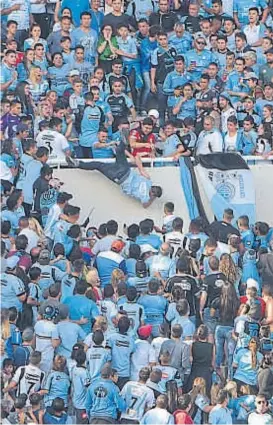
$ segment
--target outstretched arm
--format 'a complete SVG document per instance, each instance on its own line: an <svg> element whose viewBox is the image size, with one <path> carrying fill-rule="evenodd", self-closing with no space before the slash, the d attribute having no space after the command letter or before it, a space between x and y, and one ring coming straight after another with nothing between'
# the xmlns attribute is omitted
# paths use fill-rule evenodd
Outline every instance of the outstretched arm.
<svg viewBox="0 0 273 425"><path fill-rule="evenodd" d="M138 169L140 174L145 177L149 179L150 179L150 177L146 170L144 169L143 164L140 157L138 155L134 157L128 150L125 150L126 157L130 159L132 163L136 165Z"/></svg>

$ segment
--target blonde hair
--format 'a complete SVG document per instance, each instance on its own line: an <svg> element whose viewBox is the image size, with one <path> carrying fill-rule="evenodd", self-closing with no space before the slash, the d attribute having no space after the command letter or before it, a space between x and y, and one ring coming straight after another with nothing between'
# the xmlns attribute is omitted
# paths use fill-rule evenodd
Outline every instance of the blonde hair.
<svg viewBox="0 0 273 425"><path fill-rule="evenodd" d="M9 314L9 310L5 308L4 307L1 311L1 336L4 341L8 339L9 338L11 334L10 331Z"/></svg>
<svg viewBox="0 0 273 425"><path fill-rule="evenodd" d="M29 81L33 84L37 84L37 81L35 71L38 69L40 69L40 67L33 65L32 65L29 71Z"/></svg>
<svg viewBox="0 0 273 425"><path fill-rule="evenodd" d="M240 392L244 395L250 395L251 393L249 385L244 384L246 385L241 385L240 388Z"/></svg>
<svg viewBox="0 0 273 425"><path fill-rule="evenodd" d="M250 339L248 347L251 353L251 366L252 368L256 368L257 366L257 359L258 343L256 339L255 338L251 338L251 341Z"/></svg>
<svg viewBox="0 0 273 425"><path fill-rule="evenodd" d="M36 218L30 217L28 221L29 221L29 228L35 232L39 237L39 238L43 238L45 237L44 232L40 224Z"/></svg>
<svg viewBox="0 0 273 425"><path fill-rule="evenodd" d="M92 280L94 273L97 275L98 275L97 269L94 267L90 267L87 272L85 278L87 283L92 287Z"/></svg>
<svg viewBox="0 0 273 425"><path fill-rule="evenodd" d="M210 393L211 403L212 405L216 405L217 403L217 402L219 391L222 387L219 383L213 383L211 389Z"/></svg>
<svg viewBox="0 0 273 425"><path fill-rule="evenodd" d="M237 278L237 272L236 267L231 256L229 254L225 253L226 254L222 254L220 259L219 266L219 271L223 273L226 277L229 282L233 284L236 282Z"/></svg>
<svg viewBox="0 0 273 425"><path fill-rule="evenodd" d="M111 278L110 284L112 285L115 290L120 282L125 282L125 275L123 271L119 269L114 269L112 273Z"/></svg>
<svg viewBox="0 0 273 425"><path fill-rule="evenodd" d="M102 332L106 332L107 328L108 328L108 324L106 318L103 316L98 316L95 321L94 325L93 326L93 333L96 330L101 330Z"/></svg>
<svg viewBox="0 0 273 425"><path fill-rule="evenodd" d="M226 390L231 398L237 398L237 385L235 381L229 381L224 388L224 390Z"/></svg>
<svg viewBox="0 0 273 425"><path fill-rule="evenodd" d="M206 383L205 379L201 377L198 377L194 379L193 385L192 392L196 394L196 397L198 394L205 395L206 395Z"/></svg>

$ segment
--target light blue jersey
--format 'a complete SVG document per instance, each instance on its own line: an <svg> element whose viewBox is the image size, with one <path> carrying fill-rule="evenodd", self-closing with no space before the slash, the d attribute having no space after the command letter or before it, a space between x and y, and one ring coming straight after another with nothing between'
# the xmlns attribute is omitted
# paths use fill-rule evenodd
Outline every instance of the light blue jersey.
<svg viewBox="0 0 273 425"><path fill-rule="evenodd" d="M176 34L172 34L169 38L169 44L176 49L177 55L185 54L185 53L191 49L192 45L192 37L190 33L185 31L182 37L178 37Z"/></svg>
<svg viewBox="0 0 273 425"><path fill-rule="evenodd" d="M16 70L14 67L9 67L3 62L2 61L1 68L0 83L3 84L4 84L12 80L13 79L13 75ZM14 91L16 87L17 83L17 79L16 77L8 88L9 91ZM2 89L0 92L1 99L2 99L4 91L3 93Z"/></svg>
<svg viewBox="0 0 273 425"><path fill-rule="evenodd" d="M221 424L226 425L224 424L229 425L233 423L232 420L232 418L230 410L227 408L221 407L221 405L216 405L211 411L209 415L209 423L213 425Z"/></svg>
<svg viewBox="0 0 273 425"><path fill-rule="evenodd" d="M22 302L17 298L24 294L25 294L25 288L23 283L21 279L14 275L5 273L1 273L1 308L5 308L16 307L17 311L22 311Z"/></svg>
<svg viewBox="0 0 273 425"><path fill-rule="evenodd" d="M178 389L182 387L182 381L178 370L175 368L171 366L165 365L157 365L153 368L157 370L157 369L161 370L162 374L162 377L159 383L159 388L162 393L166 393L167 391L166 385L168 381L175 380L177 384Z"/></svg>
<svg viewBox="0 0 273 425"><path fill-rule="evenodd" d="M68 231L72 225L72 224L64 220L60 219L60 220L56 221L51 231L52 234L54 239L54 246L56 243L60 243L64 246L65 250L65 254L68 255L71 251L73 245L73 241L72 240L67 234Z"/></svg>
<svg viewBox="0 0 273 425"><path fill-rule="evenodd" d="M62 321L57 324L57 330L59 338L61 341L60 345L57 347L56 352L58 354L66 357L67 358L71 357L73 347L76 343L85 339L86 335L82 328L78 324L67 321Z"/></svg>
<svg viewBox="0 0 273 425"><path fill-rule="evenodd" d="M93 29L90 29L90 31L86 32L79 28L74 29L71 34L72 48L74 48L79 45L83 47L84 49L84 56L85 60L94 65L95 64L95 60L97 56L97 43L98 39L97 34Z"/></svg>
<svg viewBox="0 0 273 425"><path fill-rule="evenodd" d="M95 417L108 417L116 419L118 411L123 411L126 407L125 403L123 399L119 394L119 388L109 379L98 379L93 381L89 387L87 393L86 406L86 410L90 418Z"/></svg>
<svg viewBox="0 0 273 425"><path fill-rule="evenodd" d="M111 354L110 350L102 346L98 346L94 344L87 350L86 357L87 368L90 376L90 378L92 381L100 377L101 375L101 370L102 368L105 364L106 363L111 361Z"/></svg>
<svg viewBox="0 0 273 425"><path fill-rule="evenodd" d="M135 348L135 344L133 338L126 334L125 335L117 332L110 335L107 341L107 346L111 347L112 353L112 368L116 369L119 377L130 377L130 355L134 352Z"/></svg>
<svg viewBox="0 0 273 425"><path fill-rule="evenodd" d="M80 325L82 329L86 334L90 333L92 323L99 314L98 308L94 302L83 295L76 294L72 296L65 299L63 303L69 306L69 313L70 319L74 321L79 320L83 317L89 320L87 323Z"/></svg>
<svg viewBox="0 0 273 425"><path fill-rule="evenodd" d="M47 378L43 389L47 390L49 392L45 396L44 402L46 407L51 406L54 399L58 397L64 400L65 406L67 406L68 402L68 394L70 386L70 381L68 376L66 373L58 371L53 371L49 373Z"/></svg>
<svg viewBox="0 0 273 425"><path fill-rule="evenodd" d="M150 324L154 327L153 332L155 332L155 336L158 336L156 330L159 325L163 323L165 314L167 310L168 303L166 299L162 296L155 294L147 294L139 297L138 303L143 306L145 311L146 317L146 324Z"/></svg>
<svg viewBox="0 0 273 425"><path fill-rule="evenodd" d="M23 154L20 160L19 175L16 186L17 189L21 189L24 197L24 202L32 205L33 201L33 185L36 180L40 175L40 171L42 167L42 164L29 155Z"/></svg>
<svg viewBox="0 0 273 425"><path fill-rule="evenodd" d="M168 73L166 77L163 85L163 89L164 93L168 96L168 107L172 107L177 103L177 99L174 95L174 90L178 87L180 87L192 80L190 73L186 72L182 73L182 74L177 72L176 70L173 71L169 73Z"/></svg>
<svg viewBox="0 0 273 425"><path fill-rule="evenodd" d="M191 74L192 81L198 81L202 74L208 67L211 62L215 61L215 58L213 53L206 49L199 53L198 54L194 48L186 53L185 52L185 57L186 67L188 68L194 63L195 67L193 71L190 71L190 76Z"/></svg>
<svg viewBox="0 0 273 425"><path fill-rule="evenodd" d="M234 374L234 379L237 379L249 385L253 385L253 386L257 385L257 376L259 367L264 356L259 352L257 352L257 363L255 368L252 367L251 353L250 349L242 348L235 354L233 361L234 364L238 366Z"/></svg>
<svg viewBox="0 0 273 425"><path fill-rule="evenodd" d="M137 335L137 329L141 326L141 322L145 322L146 318L145 316L145 312L143 306L142 306L136 302L131 302L127 301L120 305L120 310L125 311L126 311L128 317L130 321L130 327L128 331L128 334L135 336Z"/></svg>
<svg viewBox="0 0 273 425"><path fill-rule="evenodd" d="M121 392L121 395L124 399L127 407L125 412L121 414L121 419L125 419L137 421L139 422L143 416L146 410L152 408L155 402L154 397L153 391L144 384L134 381L130 381L126 383Z"/></svg>
<svg viewBox="0 0 273 425"><path fill-rule="evenodd" d="M149 276L142 278L136 276L134 277L129 277L127 282L128 284L128 286L134 286L137 290L138 294L140 294L148 291L148 284L151 279Z"/></svg>
<svg viewBox="0 0 273 425"><path fill-rule="evenodd" d="M74 408L79 409L85 409L86 405L87 391L91 381L88 370L83 366L75 366L72 370L71 374L72 394L72 403Z"/></svg>
<svg viewBox="0 0 273 425"><path fill-rule="evenodd" d="M61 297L60 301L63 302L63 300L73 295L76 284L79 279L78 277L74 276L71 274L66 274L63 278L61 282Z"/></svg>
<svg viewBox="0 0 273 425"><path fill-rule="evenodd" d="M93 143L97 141L97 136L99 129L100 125L102 124L104 120L102 110L98 106L94 106L88 105L90 106L86 106L81 123L81 133L79 141L80 145L84 147L92 147Z"/></svg>
<svg viewBox="0 0 273 425"><path fill-rule="evenodd" d="M139 199L142 204L144 204L150 201L150 192L152 185L152 184L151 180L147 179L146 177L142 176L137 172L136 171L131 169L128 177L120 186L122 190L125 194L137 199L138 201Z"/></svg>
<svg viewBox="0 0 273 425"><path fill-rule="evenodd" d="M68 86L69 84L68 79L69 69L70 69L68 64L65 64L58 68L54 66L48 68L48 78L50 79L51 83L51 90L55 90L56 91L58 96L63 96L64 92Z"/></svg>
<svg viewBox="0 0 273 425"><path fill-rule="evenodd" d="M241 25L244 26L248 24L249 22L249 17L248 19L249 13L249 8L253 7L265 9L268 7L268 3L264 0L249 0L251 1L245 0L234 0L233 7L233 11L238 15L238 19Z"/></svg>

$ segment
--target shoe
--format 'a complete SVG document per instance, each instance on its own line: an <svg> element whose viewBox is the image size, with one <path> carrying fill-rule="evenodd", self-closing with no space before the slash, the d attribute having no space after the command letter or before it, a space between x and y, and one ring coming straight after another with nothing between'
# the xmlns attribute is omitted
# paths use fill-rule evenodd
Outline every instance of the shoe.
<svg viewBox="0 0 273 425"><path fill-rule="evenodd" d="M67 156L66 157L66 161L69 167L73 168L77 168L79 167L79 163L80 161L78 159Z"/></svg>

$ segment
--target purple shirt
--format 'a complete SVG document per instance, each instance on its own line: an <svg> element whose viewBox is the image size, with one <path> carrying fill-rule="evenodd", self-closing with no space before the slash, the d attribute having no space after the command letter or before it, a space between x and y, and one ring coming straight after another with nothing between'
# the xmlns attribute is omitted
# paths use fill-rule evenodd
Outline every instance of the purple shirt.
<svg viewBox="0 0 273 425"><path fill-rule="evenodd" d="M17 126L20 122L20 117L16 115L13 115L9 113L7 113L1 118L0 123L0 129L3 133L7 133L5 135L6 137L4 138L9 138L9 139L15 136L16 134Z"/></svg>

